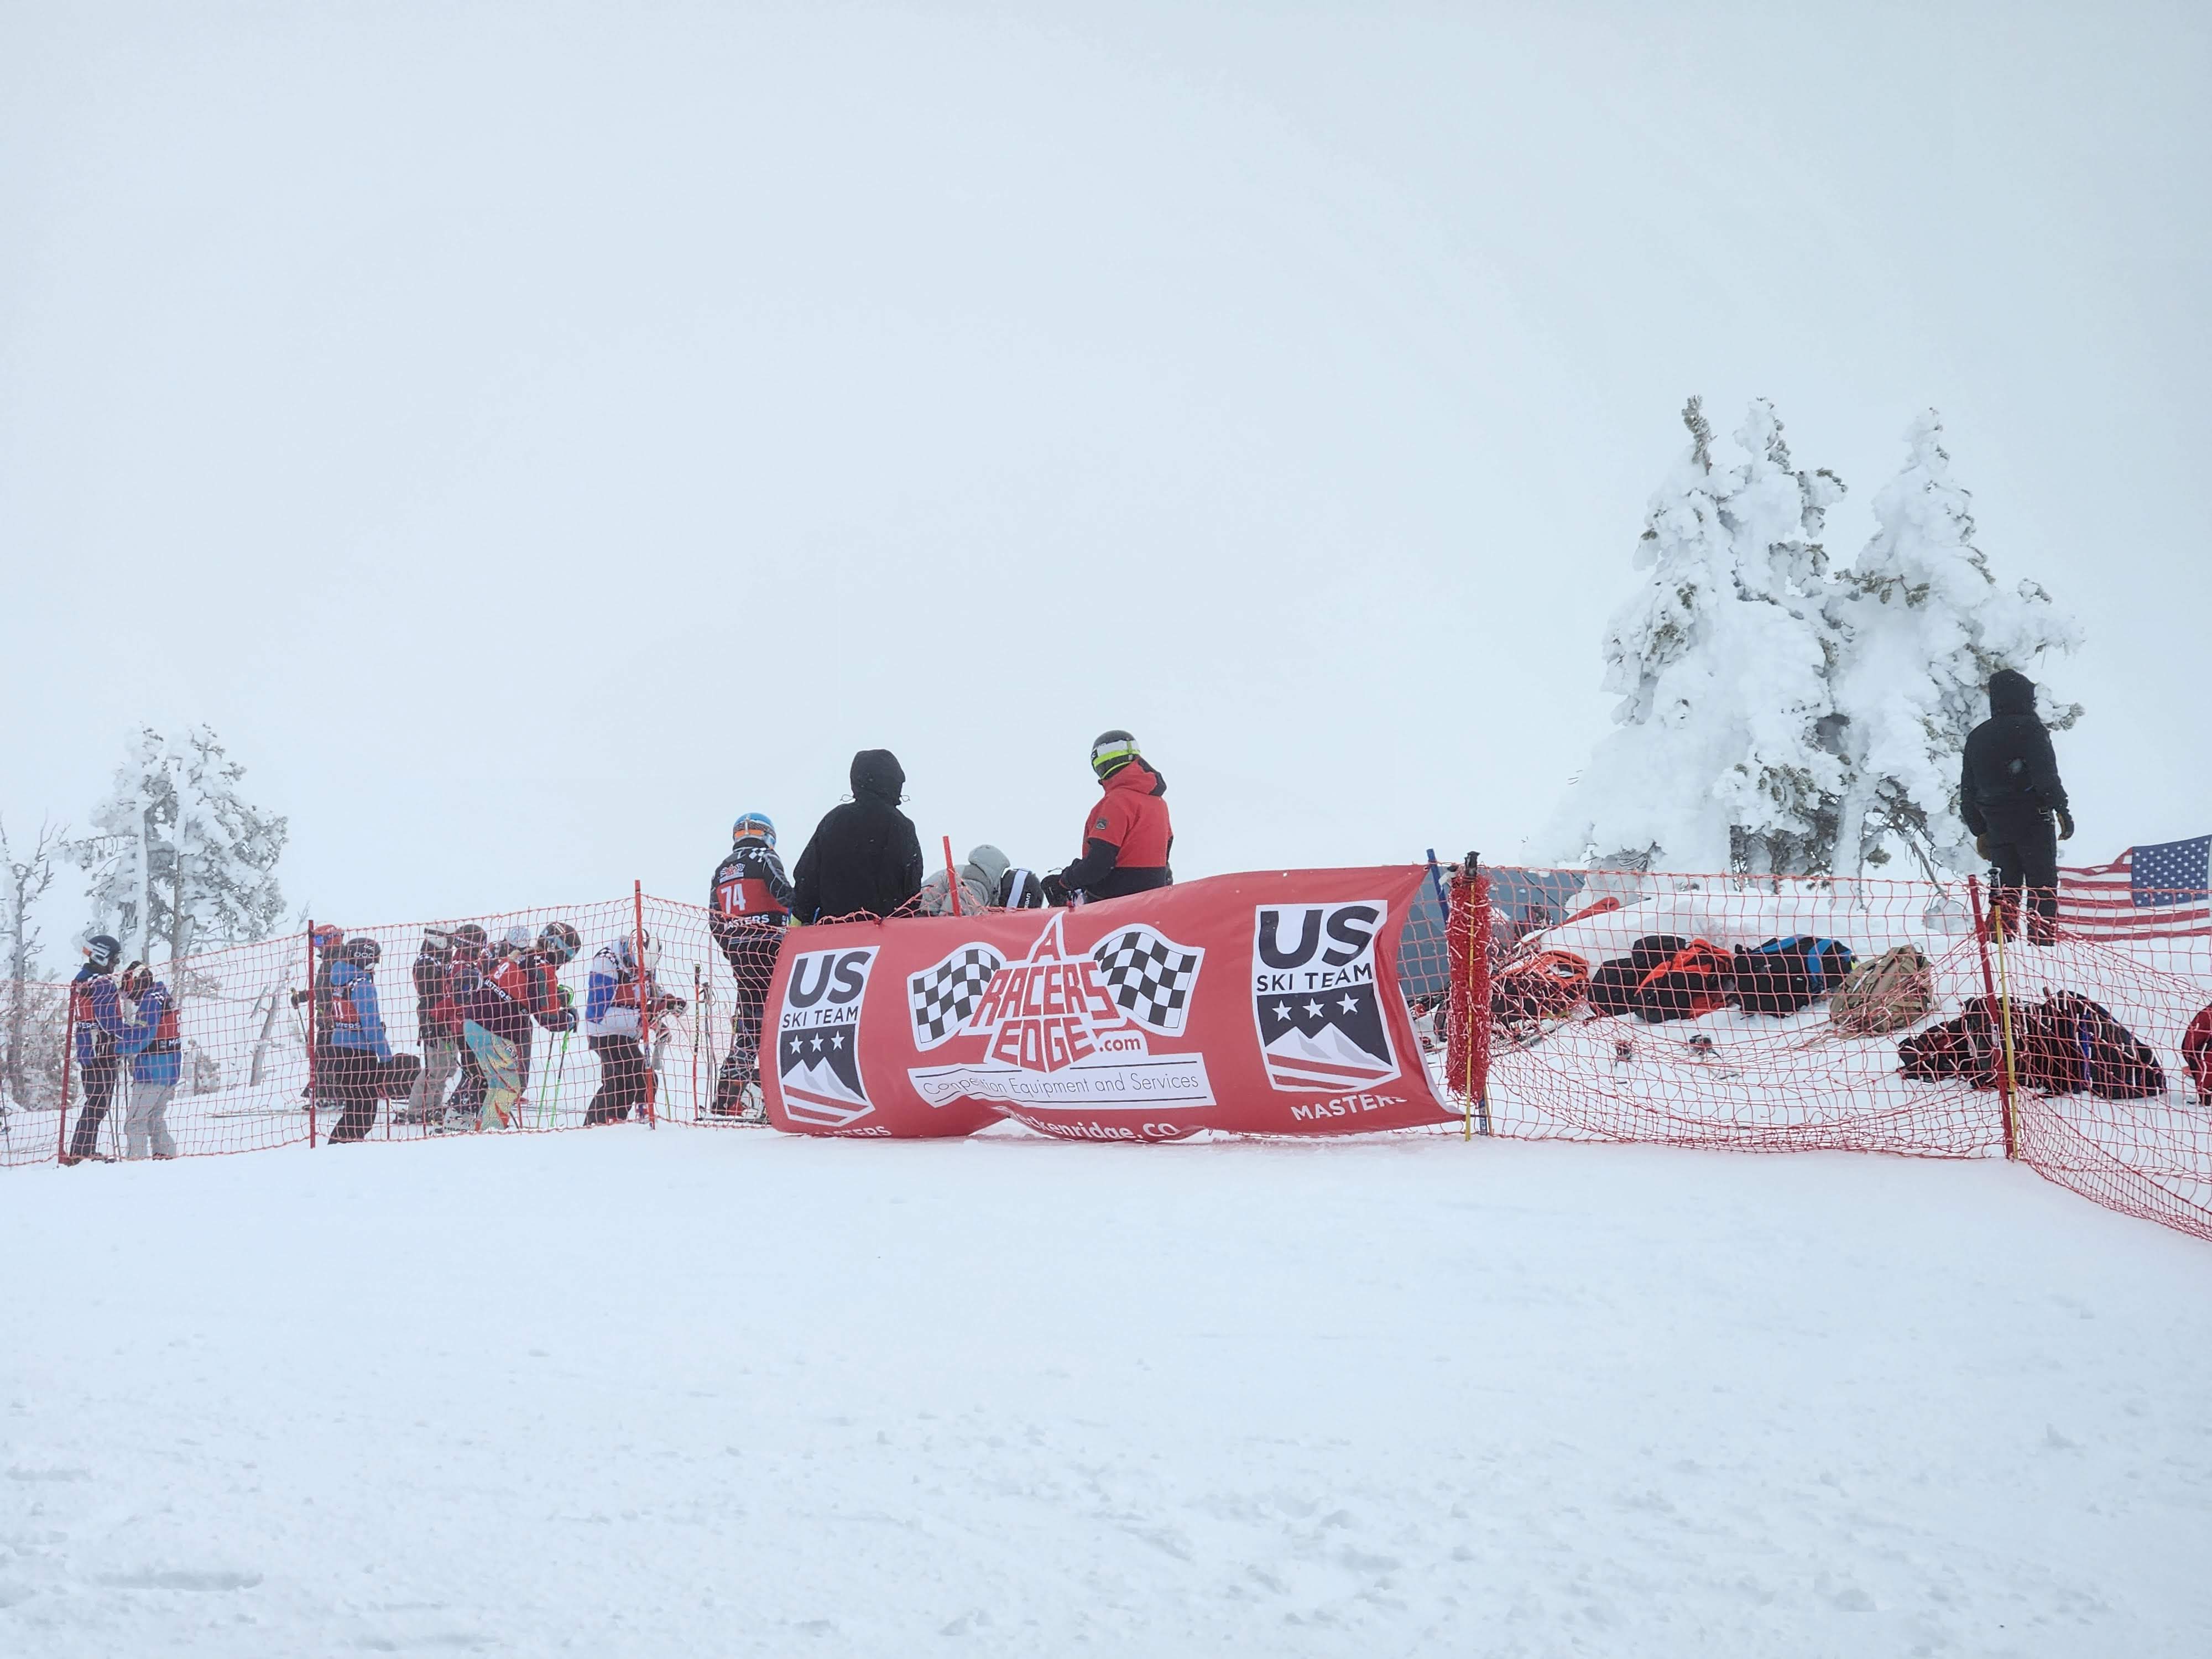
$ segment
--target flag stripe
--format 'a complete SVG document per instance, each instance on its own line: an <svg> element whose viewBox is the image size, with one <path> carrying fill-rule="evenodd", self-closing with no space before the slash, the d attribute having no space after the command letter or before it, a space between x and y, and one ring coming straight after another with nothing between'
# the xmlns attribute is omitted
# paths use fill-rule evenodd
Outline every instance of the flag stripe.
<svg viewBox="0 0 2212 1659"><path fill-rule="evenodd" d="M2119 859L2106 866L2060 868L2057 896L2060 926L2078 935L2119 940L2212 936L2212 893L2206 886L2212 836L2132 848Z"/></svg>

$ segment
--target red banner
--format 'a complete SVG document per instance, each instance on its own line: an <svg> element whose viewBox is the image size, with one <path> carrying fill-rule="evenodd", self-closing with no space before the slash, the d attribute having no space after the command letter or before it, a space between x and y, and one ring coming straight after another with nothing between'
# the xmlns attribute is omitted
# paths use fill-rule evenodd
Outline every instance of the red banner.
<svg viewBox="0 0 2212 1659"><path fill-rule="evenodd" d="M1064 1139L1176 1140L1206 1128L1299 1136L1433 1124L1449 1115L1433 1091L1396 975L1400 936L1425 872L1419 866L1226 875L1079 908L806 927L788 936L769 994L761 1068L771 1122L789 1133L904 1138L966 1135L1004 1115Z"/></svg>

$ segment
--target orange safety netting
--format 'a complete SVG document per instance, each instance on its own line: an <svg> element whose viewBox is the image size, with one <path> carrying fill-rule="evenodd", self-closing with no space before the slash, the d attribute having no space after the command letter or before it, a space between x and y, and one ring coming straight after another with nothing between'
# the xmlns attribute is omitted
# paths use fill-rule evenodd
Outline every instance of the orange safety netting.
<svg viewBox="0 0 2212 1659"><path fill-rule="evenodd" d="M1439 1085L1468 1104L1470 1126L1504 1137L1655 1143L1739 1150L1850 1150L1941 1157L2013 1156L2106 1206L2212 1239L2212 1076L2192 1069L2188 1033L2212 1039L2212 937L2086 938L2064 927L2047 944L2013 938L1972 884L1491 868L1426 887L1400 939L1398 975ZM700 906L635 895L620 899L424 924L368 926L301 933L151 965L176 1009L170 1042L110 1056L88 1004L73 1018L66 985L0 983L0 1030L9 1058L0 1109L0 1164L49 1163L82 1148L94 1156L201 1155L325 1144L360 1128L376 1140L572 1128L619 1115L663 1124L741 1124L723 1069L743 1073L753 1043L739 984ZM506 1096L415 970L427 940L434 956L468 921L483 929L487 963L536 953L548 995L510 1055ZM594 959L643 944L650 974L632 1073L621 1048L558 1026L586 1013ZM333 960L362 957L361 939L377 944L369 970L389 1060L336 1054L327 985ZM542 946L553 923L574 930L574 955L556 961ZM109 1016L127 1027L139 1005L122 998Z"/></svg>
<svg viewBox="0 0 2212 1659"><path fill-rule="evenodd" d="M1446 1083L1474 1089L1480 1121L1497 1135L1666 1144L1741 1150L1853 1150L1938 1157L2014 1156L2097 1202L2212 1239L2212 1112L2185 1048L2212 1002L2212 937L2091 939L2063 928L2039 941L2006 936L2014 913L1989 914L1976 884L1498 868L1462 883L1453 924L1468 934L1462 1010L1488 1006L1489 1016L1455 1030Z"/></svg>

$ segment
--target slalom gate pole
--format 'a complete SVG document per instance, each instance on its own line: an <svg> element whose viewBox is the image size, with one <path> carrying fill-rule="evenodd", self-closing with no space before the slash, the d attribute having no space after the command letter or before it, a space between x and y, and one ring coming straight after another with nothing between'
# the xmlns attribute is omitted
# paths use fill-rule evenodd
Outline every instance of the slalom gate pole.
<svg viewBox="0 0 2212 1659"><path fill-rule="evenodd" d="M2003 1102L2007 1118L2006 1127L2008 1157L2015 1142L2016 1100L2018 1086L2005 948L2004 911L1993 899L1991 908L1992 930L1994 934L2004 1078Z"/></svg>
<svg viewBox="0 0 2212 1659"><path fill-rule="evenodd" d="M67 1126L72 1067L76 1006L76 989L73 981L67 989L67 1010L64 1020L64 1046L60 1108L60 1122L58 1127L57 1158L58 1165L67 1158ZM16 994L21 994L19 985Z"/></svg>
<svg viewBox="0 0 2212 1659"><path fill-rule="evenodd" d="M1996 985L1993 977L1989 945L1989 927L1978 878L1971 874L1966 878L1985 996L1992 1006L1999 1006ZM2008 1160L2017 1157L2012 1095L2011 1067L2008 1062L1998 1079L2004 1151Z"/></svg>
<svg viewBox="0 0 2212 1659"><path fill-rule="evenodd" d="M316 966L316 924L312 917L307 920L307 957L308 998L308 1014L307 1023L308 1060L308 1107L309 1146L312 1151L317 1145L318 1126L317 1061L318 1034L317 1018L319 1008L314 993Z"/></svg>
<svg viewBox="0 0 2212 1659"><path fill-rule="evenodd" d="M1435 849L1430 848L1426 852L1428 869L1437 901L1441 908L1449 914L1449 902L1440 867Z"/></svg>
<svg viewBox="0 0 2212 1659"><path fill-rule="evenodd" d="M641 880L634 880L634 955L638 978L639 1040L647 1060L646 1106L647 1127L657 1130L655 1073L652 1066L650 1049L645 1045L647 1036L656 1022L648 1022L649 988L655 988L646 962Z"/></svg>
<svg viewBox="0 0 2212 1659"><path fill-rule="evenodd" d="M692 1002L695 1030L691 1058L691 1088L695 1122L702 1119L699 1084L700 1054L703 1041L703 1015L702 973L700 964L694 963L694 996Z"/></svg>
<svg viewBox="0 0 2212 1659"><path fill-rule="evenodd" d="M950 914L957 917L962 914L957 873L955 868L951 841L948 835L943 837L943 848L948 882L948 896L950 903Z"/></svg>

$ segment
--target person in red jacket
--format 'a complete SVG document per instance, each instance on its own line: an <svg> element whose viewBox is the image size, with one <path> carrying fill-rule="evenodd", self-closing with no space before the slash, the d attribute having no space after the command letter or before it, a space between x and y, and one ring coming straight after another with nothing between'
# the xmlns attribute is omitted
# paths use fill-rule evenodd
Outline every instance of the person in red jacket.
<svg viewBox="0 0 2212 1659"><path fill-rule="evenodd" d="M1103 793L1085 820L1082 855L1045 884L1048 900L1054 903L1097 901L1171 885L1172 827L1163 776L1142 759L1136 740L1126 731L1112 730L1101 734L1091 747L1091 765Z"/></svg>

